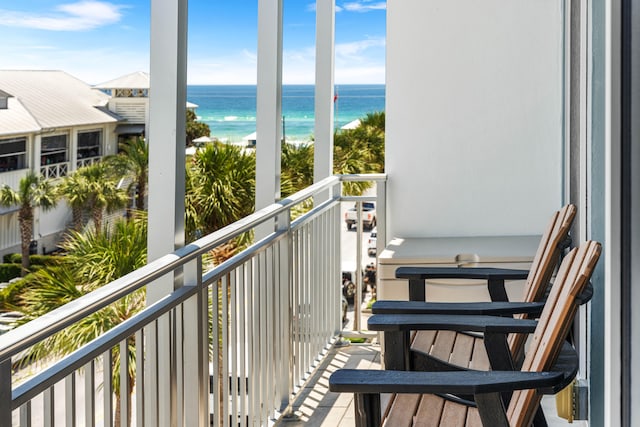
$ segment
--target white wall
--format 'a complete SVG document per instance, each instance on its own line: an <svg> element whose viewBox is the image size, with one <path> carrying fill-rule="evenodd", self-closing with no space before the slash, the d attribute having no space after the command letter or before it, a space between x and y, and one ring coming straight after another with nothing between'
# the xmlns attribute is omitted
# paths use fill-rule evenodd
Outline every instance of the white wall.
<svg viewBox="0 0 640 427"><path fill-rule="evenodd" d="M389 237L541 234L552 211L559 208L562 202L563 82L563 22L562 3L555 0L428 0L387 0L386 170L389 175Z"/></svg>

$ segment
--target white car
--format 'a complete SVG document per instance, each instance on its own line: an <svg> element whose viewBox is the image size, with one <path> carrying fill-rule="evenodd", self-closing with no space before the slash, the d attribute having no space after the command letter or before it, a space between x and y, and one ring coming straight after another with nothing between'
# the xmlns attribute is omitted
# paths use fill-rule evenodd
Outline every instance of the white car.
<svg viewBox="0 0 640 427"><path fill-rule="evenodd" d="M377 230L375 227L371 232L368 242L368 247L367 251L369 256L376 256L377 248Z"/></svg>

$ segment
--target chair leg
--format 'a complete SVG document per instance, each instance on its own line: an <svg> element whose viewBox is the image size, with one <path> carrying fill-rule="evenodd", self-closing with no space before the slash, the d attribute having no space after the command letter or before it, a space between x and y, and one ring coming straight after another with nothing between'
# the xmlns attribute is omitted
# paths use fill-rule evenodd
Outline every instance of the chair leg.
<svg viewBox="0 0 640 427"><path fill-rule="evenodd" d="M356 393L354 396L355 414L356 420L356 427L379 427L381 424L381 411L380 394L372 394Z"/></svg>
<svg viewBox="0 0 640 427"><path fill-rule="evenodd" d="M538 406L538 408L535 414L533 422L533 426L536 427L548 427L544 413L541 406Z"/></svg>
<svg viewBox="0 0 640 427"><path fill-rule="evenodd" d="M509 427L509 423L507 418L505 409L502 398L500 393L484 393L482 394L478 394L474 396L483 426L502 427Z"/></svg>

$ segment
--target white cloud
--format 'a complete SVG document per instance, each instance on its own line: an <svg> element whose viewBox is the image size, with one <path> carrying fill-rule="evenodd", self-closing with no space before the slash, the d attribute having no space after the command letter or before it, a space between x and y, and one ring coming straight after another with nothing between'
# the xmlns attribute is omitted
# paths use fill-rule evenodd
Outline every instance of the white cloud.
<svg viewBox="0 0 640 427"><path fill-rule="evenodd" d="M86 0L74 3L70 3L57 6L54 10L48 13L38 14L31 12L4 10L0 10L0 17L1 15L0 25L5 26L56 31L82 31L89 30L116 23L121 19L122 15L119 11L124 7L107 2Z"/></svg>
<svg viewBox="0 0 640 427"><path fill-rule="evenodd" d="M366 58L365 51L372 48L384 48L385 44L385 38L372 38L363 40L345 43L336 44L335 51L336 58L348 60L354 60Z"/></svg>
<svg viewBox="0 0 640 427"><path fill-rule="evenodd" d="M383 1L373 2L369 0L366 0L361 2L348 2L343 4L342 7L344 10L354 12L367 12L375 10L386 10L386 2Z"/></svg>

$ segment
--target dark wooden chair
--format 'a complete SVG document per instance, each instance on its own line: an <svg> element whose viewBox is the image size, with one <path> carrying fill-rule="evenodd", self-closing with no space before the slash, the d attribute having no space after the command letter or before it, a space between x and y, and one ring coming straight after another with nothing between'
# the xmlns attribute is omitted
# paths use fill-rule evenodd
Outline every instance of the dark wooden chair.
<svg viewBox="0 0 640 427"><path fill-rule="evenodd" d="M569 232L576 213L575 205L569 204L553 214L542 238L529 271L494 268L450 268L402 267L397 270L396 277L409 279L411 301L377 301L372 308L373 314L443 314L458 315L479 314L512 315L518 318L526 318L539 315L544 305L542 301L549 286L549 282L558 264L562 251L570 244ZM460 332L431 330L416 333L412 340L411 370L450 370L458 367L485 370L489 368L489 364L481 336ZM425 280L430 279L442 279L445 278L485 279L494 303L434 303L424 302ZM526 279L523 304L501 304L507 300L505 280ZM513 333L509 337L509 346L516 361L522 361L526 334Z"/></svg>
<svg viewBox="0 0 640 427"><path fill-rule="evenodd" d="M331 375L328 386L332 392L355 392L356 423L357 427L385 425L397 427L406 426L530 426L538 410L542 394L558 392L573 380L578 370L578 357L565 339L574 319L580 300L600 255L601 247L598 242L588 242L571 251L563 260L542 312L538 320L482 315L456 316L428 315L373 315L369 321L369 328L385 331L385 370L340 370ZM483 333L485 346L493 371L416 372L403 370L407 368L408 358L397 354L403 352L402 346L409 343L410 331L422 329L462 331L468 330ZM510 332L533 333L526 356L520 371L511 370L514 364L506 338ZM380 393L394 393L385 409L381 410ZM474 401L464 401L459 395L472 395Z"/></svg>

